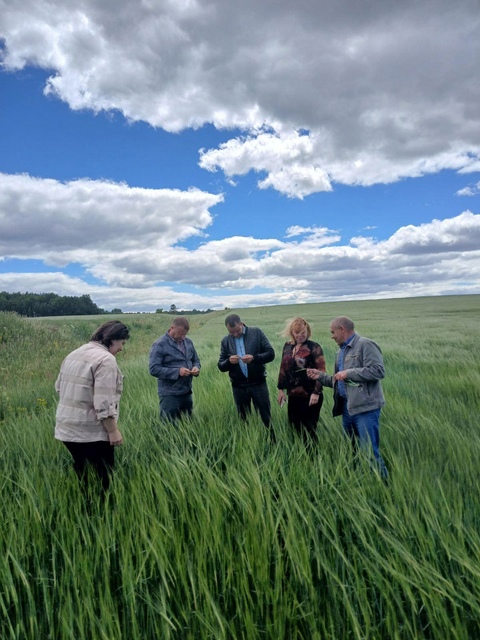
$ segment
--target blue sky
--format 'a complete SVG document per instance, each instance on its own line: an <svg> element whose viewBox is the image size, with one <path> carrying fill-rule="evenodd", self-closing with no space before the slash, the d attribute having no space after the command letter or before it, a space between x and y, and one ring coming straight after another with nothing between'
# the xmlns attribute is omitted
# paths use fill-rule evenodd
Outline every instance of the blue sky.
<svg viewBox="0 0 480 640"><path fill-rule="evenodd" d="M371 2L363 10L348 3L269 2L228 6L219 0L117 2L81 1L71 9L58 0L15 3L0 1L0 290L90 296L101 308L151 312L158 308L223 308L333 300L480 293L480 86L477 67L480 56L480 20L475 3L461 1L453 7L440 1L435 14L417 3Z"/></svg>

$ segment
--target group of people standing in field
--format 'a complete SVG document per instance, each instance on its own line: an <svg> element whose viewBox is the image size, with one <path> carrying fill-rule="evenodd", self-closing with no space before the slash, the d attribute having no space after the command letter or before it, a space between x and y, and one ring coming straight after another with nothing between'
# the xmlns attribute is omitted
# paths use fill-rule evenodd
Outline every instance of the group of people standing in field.
<svg viewBox="0 0 480 640"><path fill-rule="evenodd" d="M288 422L309 447L318 442L317 427L323 400L323 387L332 387L334 394L333 416L342 416L343 431L350 438L355 451L359 448L371 450L374 466L385 480L389 475L379 449L379 422L381 409L385 403L381 385L385 372L381 349L375 342L356 333L353 320L341 315L330 322L331 337L339 346L333 375L327 375L322 347L311 339L311 328L307 321L299 317L288 322L283 335L288 339L283 347L277 384L278 391L277 400L280 406L287 404ZM73 457L75 471L83 480L87 463L92 465L100 478L104 489L108 488L110 472L114 463L114 448L124 443L117 425L119 405L124 379L115 359L129 337L129 330L122 322L113 320L105 323L95 331L89 342L69 354L63 362L55 385L59 396L55 433L55 437L64 443ZM237 314L231 314L225 320L227 334L221 341L218 369L229 374L235 404L240 420L247 421L253 407L260 417L272 442L276 440L271 414L270 397L266 379L266 365L275 359L275 351L261 328L246 326ZM201 363L192 341L187 335L191 326L185 316L174 317L170 327L151 347L149 358L149 373L157 379L161 418L170 421L193 414L193 379L200 375Z"/></svg>

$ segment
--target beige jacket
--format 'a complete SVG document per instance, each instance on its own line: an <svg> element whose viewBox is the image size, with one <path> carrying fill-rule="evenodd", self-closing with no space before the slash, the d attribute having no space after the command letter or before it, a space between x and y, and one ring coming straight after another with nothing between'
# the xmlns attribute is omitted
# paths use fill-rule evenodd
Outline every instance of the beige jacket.
<svg viewBox="0 0 480 640"><path fill-rule="evenodd" d="M70 353L63 361L55 387L60 397L56 417L55 438L62 441L81 442L109 441L109 436L101 421L110 416L118 419L120 397L123 389L123 377L115 358L103 344L91 341Z"/></svg>

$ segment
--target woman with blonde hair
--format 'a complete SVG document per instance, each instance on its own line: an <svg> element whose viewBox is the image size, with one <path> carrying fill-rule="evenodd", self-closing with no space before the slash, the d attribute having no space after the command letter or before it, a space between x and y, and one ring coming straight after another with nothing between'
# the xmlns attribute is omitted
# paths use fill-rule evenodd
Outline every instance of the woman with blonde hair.
<svg viewBox="0 0 480 640"><path fill-rule="evenodd" d="M315 369L325 372L325 360L322 348L318 343L310 340L311 328L307 321L300 317L296 317L292 320L287 321L283 335L290 339L284 344L278 380L278 401L281 407L288 400L287 406L289 423L303 439L305 443L318 441L316 431L323 399L323 386L318 380L311 380L307 375L307 369Z"/></svg>

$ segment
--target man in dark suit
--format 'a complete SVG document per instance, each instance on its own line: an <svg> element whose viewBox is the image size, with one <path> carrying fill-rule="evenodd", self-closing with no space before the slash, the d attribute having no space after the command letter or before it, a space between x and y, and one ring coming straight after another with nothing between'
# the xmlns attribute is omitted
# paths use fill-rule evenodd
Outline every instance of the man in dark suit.
<svg viewBox="0 0 480 640"><path fill-rule="evenodd" d="M225 323L228 333L222 340L218 367L221 372L228 372L231 380L234 399L240 418L245 421L250 413L252 403L273 439L273 430L271 424L271 411L270 400L266 380L266 364L274 360L275 355L274 350L264 333L258 327L247 327L236 314L231 314L226 318Z"/></svg>

